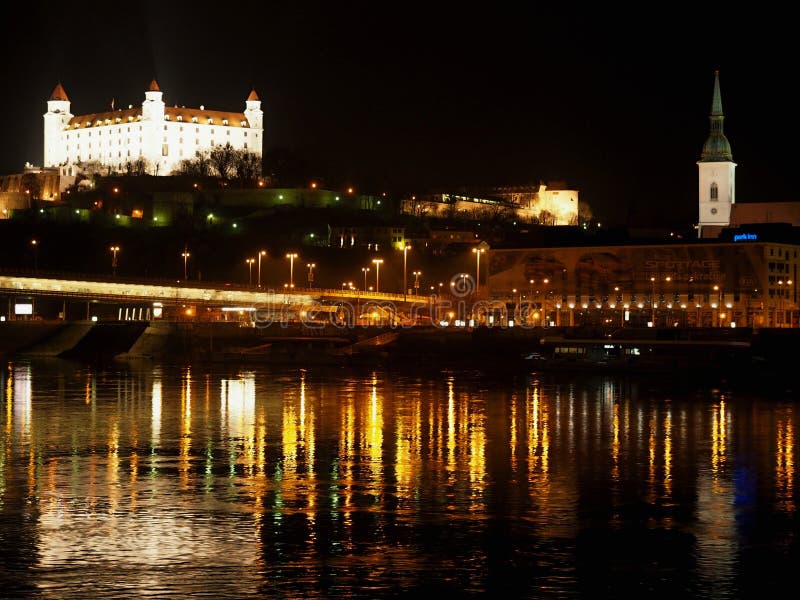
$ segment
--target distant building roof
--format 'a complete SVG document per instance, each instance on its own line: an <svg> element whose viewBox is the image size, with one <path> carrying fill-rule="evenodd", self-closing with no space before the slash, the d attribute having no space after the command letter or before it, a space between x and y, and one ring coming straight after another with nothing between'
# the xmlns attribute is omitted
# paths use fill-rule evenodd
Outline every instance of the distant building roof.
<svg viewBox="0 0 800 600"><path fill-rule="evenodd" d="M155 78L153 78L149 85L148 90L149 91L161 91L159 86Z"/></svg>
<svg viewBox="0 0 800 600"><path fill-rule="evenodd" d="M260 100L254 88L253 88L247 98L247 101L258 101Z"/></svg>

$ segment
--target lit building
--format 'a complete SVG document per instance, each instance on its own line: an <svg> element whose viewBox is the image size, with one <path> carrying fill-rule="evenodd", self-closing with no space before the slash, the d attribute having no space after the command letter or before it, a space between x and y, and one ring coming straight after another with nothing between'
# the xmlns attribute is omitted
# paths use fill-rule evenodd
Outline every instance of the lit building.
<svg viewBox="0 0 800 600"><path fill-rule="evenodd" d="M110 110L76 116L71 113L70 101L60 82L54 89L47 103L48 112L44 114L44 167L59 167L63 176L75 176L75 167L84 163L94 163L122 171L129 165L143 161L149 174L169 175L183 159L191 159L217 146L229 144L235 149L243 149L261 155L263 143L263 113L258 95L253 89L246 100L244 112L233 112L181 106L167 106L163 100L163 93L154 78L145 94L145 99L140 107L129 106L124 109L115 109L112 105Z"/></svg>
<svg viewBox="0 0 800 600"><path fill-rule="evenodd" d="M726 228L738 228L754 225L783 223L795 227L800 227L800 203L788 201L782 202L744 202L736 203L735 184L735 164L732 158L731 146L723 131L723 115L719 79L719 73L715 72L709 135L703 147L698 165L699 171L699 205L698 238L718 238Z"/></svg>
<svg viewBox="0 0 800 600"><path fill-rule="evenodd" d="M655 315L659 326L713 326L800 327L798 278L800 274L800 246L790 241L762 241L760 234L743 232L733 236L731 242L707 242L634 245L515 248L492 247L487 260L489 297L502 302L532 299L546 307L550 321L563 325L583 323L623 323L621 317L626 311L630 321L643 325Z"/></svg>
<svg viewBox="0 0 800 600"><path fill-rule="evenodd" d="M506 219L511 218L528 223L536 223L544 225L578 225L578 190L567 190L563 184L533 185L502 187L459 193L437 193L407 198L401 201L401 211L406 214L444 218L454 218L478 220Z"/></svg>

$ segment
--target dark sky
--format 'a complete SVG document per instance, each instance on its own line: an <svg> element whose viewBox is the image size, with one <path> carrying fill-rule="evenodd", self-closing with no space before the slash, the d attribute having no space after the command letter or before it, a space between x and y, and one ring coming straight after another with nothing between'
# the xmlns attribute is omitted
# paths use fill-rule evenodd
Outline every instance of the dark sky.
<svg viewBox="0 0 800 600"><path fill-rule="evenodd" d="M730 5L666 12L666 5L648 5L647 13L583 11L577 7L556 9L536 2L492 2L467 9L467 3L320 2L176 3L169 2L95 3L77 1L64 4L23 3L4 9L2 47L4 133L0 150L0 172L18 172L25 161L42 162L42 118L51 89L60 79L71 99L73 115L103 110L113 97L117 107L141 103L150 78L156 75L167 103L242 111L251 85L260 93L265 113L265 151L284 147L316 164L325 165L362 191L419 192L470 185L508 185L558 180L577 190L599 219L612 223L662 224L694 222L697 211L697 161L707 133L714 69L720 69L725 127L737 166L738 202L798 200L789 185L797 133L794 96L787 91L795 73L789 17L752 6L739 16Z"/></svg>

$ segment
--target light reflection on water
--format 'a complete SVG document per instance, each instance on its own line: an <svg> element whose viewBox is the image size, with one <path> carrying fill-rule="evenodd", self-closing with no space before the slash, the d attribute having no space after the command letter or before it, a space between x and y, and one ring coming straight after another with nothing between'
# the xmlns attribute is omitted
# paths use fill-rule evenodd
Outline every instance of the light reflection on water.
<svg viewBox="0 0 800 600"><path fill-rule="evenodd" d="M490 377L452 371L433 378L398 372L253 367L246 370L163 366L102 370L64 362L8 363L2 371L3 424L0 439L0 587L8 597L124 597L247 596L318 597L386 597L425 591L454 595L501 594L513 596L619 596L651 593L726 598L769 589L788 579L798 557L795 469L797 412L792 402L705 392L657 393L622 380L603 378Z"/></svg>

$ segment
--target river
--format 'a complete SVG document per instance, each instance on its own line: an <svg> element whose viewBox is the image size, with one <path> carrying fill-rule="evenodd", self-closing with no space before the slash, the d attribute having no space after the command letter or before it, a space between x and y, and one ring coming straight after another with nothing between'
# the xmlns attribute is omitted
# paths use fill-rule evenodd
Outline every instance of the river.
<svg viewBox="0 0 800 600"><path fill-rule="evenodd" d="M374 598L440 594L446 597L620 597L633 595L712 598L777 595L782 585L792 585L800 554L795 463L799 412L794 399L704 385L674 387L667 381L562 374L462 372L429 368L381 369L122 363L99 365L50 360L5 362L0 381L0 595L5 598Z"/></svg>

